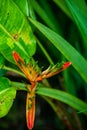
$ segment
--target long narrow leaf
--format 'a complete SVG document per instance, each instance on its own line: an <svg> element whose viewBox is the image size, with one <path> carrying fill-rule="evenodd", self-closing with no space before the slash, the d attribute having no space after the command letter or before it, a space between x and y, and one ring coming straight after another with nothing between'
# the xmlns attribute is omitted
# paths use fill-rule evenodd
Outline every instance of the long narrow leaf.
<svg viewBox="0 0 87 130"><path fill-rule="evenodd" d="M69 44L69 43L56 33L50 29L40 23L36 21L34 21L31 19L29 19L36 28L47 38L48 38L51 43L64 55L67 59L71 61L73 66L78 72L85 81L87 82L87 61L82 57L78 51L76 51L76 49Z"/></svg>
<svg viewBox="0 0 87 130"><path fill-rule="evenodd" d="M65 1L66 0L60 0L62 1L58 0L53 0L57 5L58 6L64 11L64 13L72 19L71 13L70 13Z"/></svg>
<svg viewBox="0 0 87 130"><path fill-rule="evenodd" d="M87 15L86 11L87 13L87 8L83 0L81 1L82 0L74 2L76 1L74 0L75 1L69 0L65 0L67 5L69 8L74 20L75 20L76 23L78 28L80 31L82 36L85 43L84 46L85 44L85 48L87 51L86 47L87 49Z"/></svg>
<svg viewBox="0 0 87 130"><path fill-rule="evenodd" d="M39 5L37 1L33 0L31 0L32 4L33 7L35 11L40 17L48 26L49 27L60 34L61 32L60 27L59 27L57 22L56 21L54 17L54 21L52 17L50 17L50 14L49 16L47 10L41 7L41 5ZM49 4L47 2L47 1L44 1L45 4ZM46 5L46 6L47 6L48 5ZM48 10L49 10L49 9L48 8ZM42 14L43 14L43 15L42 16ZM52 15L51 14L51 16L52 16Z"/></svg>
<svg viewBox="0 0 87 130"><path fill-rule="evenodd" d="M58 100L67 104L81 112L81 111L85 114L87 115L87 104L82 101L79 99L65 92L58 90L55 89L42 87L41 86L39 87L38 88L36 92L36 93L41 95L50 97L54 99Z"/></svg>
<svg viewBox="0 0 87 130"><path fill-rule="evenodd" d="M48 96L49 97L57 100L67 104L74 108L80 112L82 112L87 115L87 104L81 100L74 96L70 94L69 94L66 92L59 90L50 88L46 88L43 84L39 83L37 85L36 94L38 94L44 96ZM12 82L12 87L15 87L16 90L23 90L27 91L27 90L24 84L15 82Z"/></svg>

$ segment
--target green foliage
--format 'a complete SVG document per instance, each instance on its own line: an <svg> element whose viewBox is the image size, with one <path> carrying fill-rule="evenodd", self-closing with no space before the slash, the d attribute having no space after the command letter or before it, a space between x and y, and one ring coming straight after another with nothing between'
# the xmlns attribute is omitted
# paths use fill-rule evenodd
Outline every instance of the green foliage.
<svg viewBox="0 0 87 130"><path fill-rule="evenodd" d="M61 1L57 0L54 0L54 1L64 12L65 13L71 18L72 18L71 13L70 13L66 3L66 1L62 0Z"/></svg>
<svg viewBox="0 0 87 130"><path fill-rule="evenodd" d="M43 0L20 0L22 1L16 0L0 0L0 118L5 116L9 111L13 103L15 97L18 90L23 91L27 91L26 85L28 82L24 75L14 63L15 63L13 59L12 52L14 51L18 52L23 59L31 63L31 58L34 54L34 58L32 58L33 63L35 67L40 69L40 73L43 70L39 66L44 66L45 69L48 65L49 67L48 63L53 64L56 62L68 60L68 61L72 62L72 66L63 72L63 73L48 80L49 81L45 80L41 83L37 83L36 89L36 93L46 100L50 105L56 113L56 114L62 122L63 126L67 126L68 128L77 129L85 128L85 125L84 119L80 121L80 119L77 114L72 108L80 112L81 118L84 118L82 114L87 115L87 104L85 103L87 99L87 40L87 8L86 4L84 0L52 0L54 1L47 0L41 1ZM63 116L67 118L67 123L64 124ZM67 107L62 105L62 103L67 104ZM38 60L38 65L36 64L35 60ZM63 129L59 124L59 129ZM82 127L80 127L83 121L84 122ZM36 46L36 40L37 42L37 49ZM54 102L55 99L58 102ZM75 117L72 119L72 115ZM69 111L71 108L72 112ZM43 127L41 130L45 129ZM45 112L45 105L44 110ZM18 112L19 113L20 109ZM57 128L52 128L55 129Z"/></svg>
<svg viewBox="0 0 87 130"><path fill-rule="evenodd" d="M84 79L87 83L87 62L74 48L66 41L60 36L56 33L43 25L36 21L34 21L30 19L30 20L34 25L36 27L41 31L41 34L42 32L45 36L46 37L50 40L48 41L52 41L50 42L63 54L66 58L72 62L72 64L75 68L80 74ZM79 62L80 60L80 64Z"/></svg>
<svg viewBox="0 0 87 130"><path fill-rule="evenodd" d="M43 87L40 85L41 86L37 89L36 93L41 95L50 97L57 100L61 101L71 106L72 107L73 107L79 111L80 112L84 111L82 112L87 115L87 110L86 112L87 106L87 104L75 97L65 92L58 90L50 88L47 88Z"/></svg>
<svg viewBox="0 0 87 130"><path fill-rule="evenodd" d="M11 0L3 1L1 0L0 3L0 51L4 56L5 58L11 62L13 62L12 53L13 50L15 50L19 52L21 54L22 51L22 57L27 57L28 55L32 56L35 52L36 46L34 36L33 36L31 28L27 20L22 12L18 6ZM8 54L7 52L8 49Z"/></svg>
<svg viewBox="0 0 87 130"><path fill-rule="evenodd" d="M0 80L0 118L6 115L9 111L13 103L14 99L16 95L16 89L10 86L10 82L7 78L1 77Z"/></svg>
<svg viewBox="0 0 87 130"><path fill-rule="evenodd" d="M5 59L1 53L0 55L0 68L2 68L5 63Z"/></svg>
<svg viewBox="0 0 87 130"><path fill-rule="evenodd" d="M87 37L86 39L87 35L87 28L86 30L87 26L87 13L86 15L87 10L86 3L85 4L84 0L80 1L82 0L78 1L74 0L75 1L69 0L71 1L66 0L67 6L68 6L71 13L75 22L77 25L78 29L79 29L81 34L83 38L85 49L87 48ZM87 51L86 49L85 51Z"/></svg>

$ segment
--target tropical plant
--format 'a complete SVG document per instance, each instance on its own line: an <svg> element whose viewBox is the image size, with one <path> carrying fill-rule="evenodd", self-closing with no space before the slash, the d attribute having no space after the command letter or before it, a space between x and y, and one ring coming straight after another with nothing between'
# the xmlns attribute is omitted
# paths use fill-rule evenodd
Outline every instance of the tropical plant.
<svg viewBox="0 0 87 130"><path fill-rule="evenodd" d="M25 108L24 102L25 100L25 94L27 91L26 108L26 116L28 129L32 129L34 125L35 109L36 105L36 116L35 125L34 129L41 129L41 130L50 128L51 129L58 129L62 130L66 129L73 130L77 129L81 130L86 129L86 124L87 106L86 102L87 96L87 60L86 62L87 54L87 8L86 1L82 0L52 0L54 1L47 0L41 1L43 0L20 0L22 1L14 0L0 0L0 119L0 127L2 130L15 128L16 129L25 129L25 114ZM35 103L35 95L37 95L37 103ZM54 76L54 75L60 73L58 72L64 71L58 75ZM23 122L19 124L17 121L20 122L22 119ZM40 117L42 110L43 112L42 117ZM18 94L19 98L15 96ZM11 111L8 110L12 107ZM44 102L44 99L48 103ZM54 109L55 113L52 113ZM46 69L49 64L50 66ZM48 124L51 123L51 125Z"/></svg>

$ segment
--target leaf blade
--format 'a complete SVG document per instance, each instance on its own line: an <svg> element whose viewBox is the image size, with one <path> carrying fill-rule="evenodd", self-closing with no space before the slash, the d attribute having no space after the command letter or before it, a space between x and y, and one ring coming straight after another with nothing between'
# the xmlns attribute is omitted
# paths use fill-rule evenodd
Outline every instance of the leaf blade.
<svg viewBox="0 0 87 130"><path fill-rule="evenodd" d="M9 111L13 103L13 101L16 95L16 89L12 87L10 87L10 83L8 79L3 77L1 77L0 80L0 118L5 116Z"/></svg>
<svg viewBox="0 0 87 130"><path fill-rule="evenodd" d="M72 62L73 67L77 70L80 75L85 81L86 83L87 81L87 62L77 50L69 44L66 40L50 29L40 23L29 18L30 22L43 34L46 38L48 38L51 43L62 53L65 57L66 58L70 61Z"/></svg>
<svg viewBox="0 0 87 130"><path fill-rule="evenodd" d="M82 0L77 1L75 0L74 1L68 0L70 1L66 0L65 0L68 7L70 11L77 26L80 32L84 42L85 50L87 47L87 28L86 30L87 26L87 13L86 15L87 9L86 4L84 0L80 1Z"/></svg>
<svg viewBox="0 0 87 130"><path fill-rule="evenodd" d="M12 53L13 50L20 51L18 52L23 54L21 55L25 57L29 55L31 56L35 53L36 49L36 42L33 35L31 28L26 18L22 12L19 8L14 2L14 1L9 0L5 1L3 1L1 0L0 3L0 51L4 56L8 60L11 62L13 62ZM9 51L8 52L8 53L5 52Z"/></svg>
<svg viewBox="0 0 87 130"><path fill-rule="evenodd" d="M50 88L48 88L42 87L44 86L40 84L40 85L37 89L36 93L41 95L50 97L54 99L58 100L67 104L81 112L81 111L85 114L87 115L87 111L83 111L86 110L87 110L87 104L74 96L71 95L65 92L58 90Z"/></svg>

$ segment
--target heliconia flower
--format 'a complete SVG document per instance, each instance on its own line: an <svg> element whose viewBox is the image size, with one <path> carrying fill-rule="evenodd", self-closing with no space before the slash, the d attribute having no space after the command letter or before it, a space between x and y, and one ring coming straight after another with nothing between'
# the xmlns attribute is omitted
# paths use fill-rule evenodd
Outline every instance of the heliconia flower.
<svg viewBox="0 0 87 130"><path fill-rule="evenodd" d="M59 66L59 70L57 65L55 65L52 67L50 69L50 66L47 70L43 71L41 75L37 77L35 81L37 81L37 82L42 80L46 78L49 78L59 73L69 67L72 63L70 62L66 62L61 65L59 65Z"/></svg>
<svg viewBox="0 0 87 130"><path fill-rule="evenodd" d="M29 129L29 130L33 130L32 129L34 125L35 115L35 95L36 83L43 80L43 79L52 77L53 76L64 70L70 66L71 64L71 62L60 63L59 65L59 63L55 65L49 67L44 71L41 73L40 73L37 71L36 70L34 67L35 67L35 65L31 65L31 63L27 64L25 62L20 56L17 52L13 51L13 56L16 63L20 69L25 75L28 80L30 81L31 85L31 87L26 86L29 92L27 92L26 107L26 115L27 125Z"/></svg>
<svg viewBox="0 0 87 130"><path fill-rule="evenodd" d="M40 74L34 70L34 69L30 64L26 65L24 61L19 55L17 52L13 51L13 55L14 59L16 62L18 66L25 75L32 85L32 83L35 83L42 80L46 78L49 78L55 75L69 67L72 63L70 62L60 63L59 65L59 63L55 65L51 66Z"/></svg>
<svg viewBox="0 0 87 130"><path fill-rule="evenodd" d="M38 75L38 72L34 70L34 69L33 65L30 64L26 64L25 62L20 56L17 52L13 51L13 57L16 63L20 69L25 75L26 77L30 82L32 84L34 80L35 80Z"/></svg>

